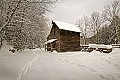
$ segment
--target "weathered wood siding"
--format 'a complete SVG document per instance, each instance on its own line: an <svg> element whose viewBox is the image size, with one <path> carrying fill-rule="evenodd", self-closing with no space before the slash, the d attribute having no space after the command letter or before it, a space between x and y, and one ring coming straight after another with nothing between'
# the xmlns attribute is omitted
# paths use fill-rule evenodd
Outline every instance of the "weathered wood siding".
<svg viewBox="0 0 120 80"><path fill-rule="evenodd" d="M47 51L50 51L51 49L57 50L59 53L60 50L59 47L60 47L59 39L60 40L60 31L59 29L55 23L52 23L53 25L51 31L48 37L47 37L47 40L51 40L51 39L57 39L57 41L50 43L47 44ZM55 46L54 45L55 45ZM55 48L54 48L55 47Z"/></svg>
<svg viewBox="0 0 120 80"><path fill-rule="evenodd" d="M60 51L64 52L65 51L79 51L80 49L80 33L79 32L75 32L63 30L60 30Z"/></svg>

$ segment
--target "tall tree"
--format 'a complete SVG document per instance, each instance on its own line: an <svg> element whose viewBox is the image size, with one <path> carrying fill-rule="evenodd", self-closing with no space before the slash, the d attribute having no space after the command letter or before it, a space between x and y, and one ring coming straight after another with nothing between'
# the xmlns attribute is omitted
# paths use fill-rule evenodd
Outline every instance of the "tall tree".
<svg viewBox="0 0 120 80"><path fill-rule="evenodd" d="M111 37L110 39L109 37L109 41L111 41L111 39L115 38L117 41L117 43L120 43L120 1L116 0L114 1L110 4L104 7L106 8L103 10L103 14L102 14L104 18L104 20L109 21L111 23L110 27L114 27L115 32ZM116 37L117 38L114 37L115 35Z"/></svg>
<svg viewBox="0 0 120 80"><path fill-rule="evenodd" d="M83 42L85 42L82 44L86 45L87 43L87 39L89 35L88 32L88 28L89 20L87 16L84 16L84 17L77 21L76 24L80 29Z"/></svg>
<svg viewBox="0 0 120 80"><path fill-rule="evenodd" d="M99 12L95 12L91 13L91 14L89 26L89 30L94 33L91 33L96 36L94 36L94 40L95 42L93 43L99 43L99 34L101 27L101 25L105 22L103 18L102 17Z"/></svg>

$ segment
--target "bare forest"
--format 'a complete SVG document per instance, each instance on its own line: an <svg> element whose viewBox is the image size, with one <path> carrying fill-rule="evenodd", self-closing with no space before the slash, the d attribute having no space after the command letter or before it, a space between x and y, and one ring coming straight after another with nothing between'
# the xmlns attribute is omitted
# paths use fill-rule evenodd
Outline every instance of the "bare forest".
<svg viewBox="0 0 120 80"><path fill-rule="evenodd" d="M88 16L84 15L84 17L78 20L76 23L79 27L82 32L82 39L84 43L83 44L95 43L102 44L115 44L120 43L120 1L116 0L114 1L109 4L105 6L102 12L92 12L90 16Z"/></svg>
<svg viewBox="0 0 120 80"><path fill-rule="evenodd" d="M53 7L57 1L55 0L0 0L0 47L2 47L4 41L8 43L7 44L12 46L17 50L22 50L26 48L31 48L38 47L40 48L44 46L44 44L48 30L49 30L48 23L48 19L46 17L46 13L51 11L53 8Z"/></svg>

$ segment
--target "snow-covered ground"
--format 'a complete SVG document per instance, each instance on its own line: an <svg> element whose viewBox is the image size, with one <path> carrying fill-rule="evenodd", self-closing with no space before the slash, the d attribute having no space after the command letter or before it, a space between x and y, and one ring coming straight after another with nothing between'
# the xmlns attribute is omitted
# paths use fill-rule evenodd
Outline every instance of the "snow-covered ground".
<svg viewBox="0 0 120 80"><path fill-rule="evenodd" d="M94 51L90 53L86 52L68 52L58 53L54 51L55 52L47 52L43 50L39 49L30 50L26 50L22 52L18 52L14 53L9 52L7 48L2 48L4 49L0 50L0 80L120 80L120 49L118 48L113 49L113 51L109 54L101 53L97 51Z"/></svg>
<svg viewBox="0 0 120 80"><path fill-rule="evenodd" d="M56 56L53 55L54 58L58 60L61 60L70 64L76 67L77 68L81 69L81 68L88 72L89 73L95 75L93 76L97 76L104 80L120 80L120 49L116 49L118 48L114 49L113 50L110 54L101 53L97 51L94 51L90 53L84 52L70 52L55 54Z"/></svg>

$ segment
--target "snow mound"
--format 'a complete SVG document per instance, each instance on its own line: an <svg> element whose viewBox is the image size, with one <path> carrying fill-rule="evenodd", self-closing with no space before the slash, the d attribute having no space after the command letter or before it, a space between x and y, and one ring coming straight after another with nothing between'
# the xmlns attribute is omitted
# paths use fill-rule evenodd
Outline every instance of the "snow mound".
<svg viewBox="0 0 120 80"><path fill-rule="evenodd" d="M46 50L43 48L39 49L41 48L35 48L37 49L33 49L33 52L39 53L40 52L44 52Z"/></svg>
<svg viewBox="0 0 120 80"><path fill-rule="evenodd" d="M57 51L55 50L51 53L57 53Z"/></svg>
<svg viewBox="0 0 120 80"><path fill-rule="evenodd" d="M120 54L120 48L113 48L112 52L109 54Z"/></svg>
<svg viewBox="0 0 120 80"><path fill-rule="evenodd" d="M102 55L106 54L101 52L94 50L93 51L89 53L92 55L99 55L97 56Z"/></svg>

